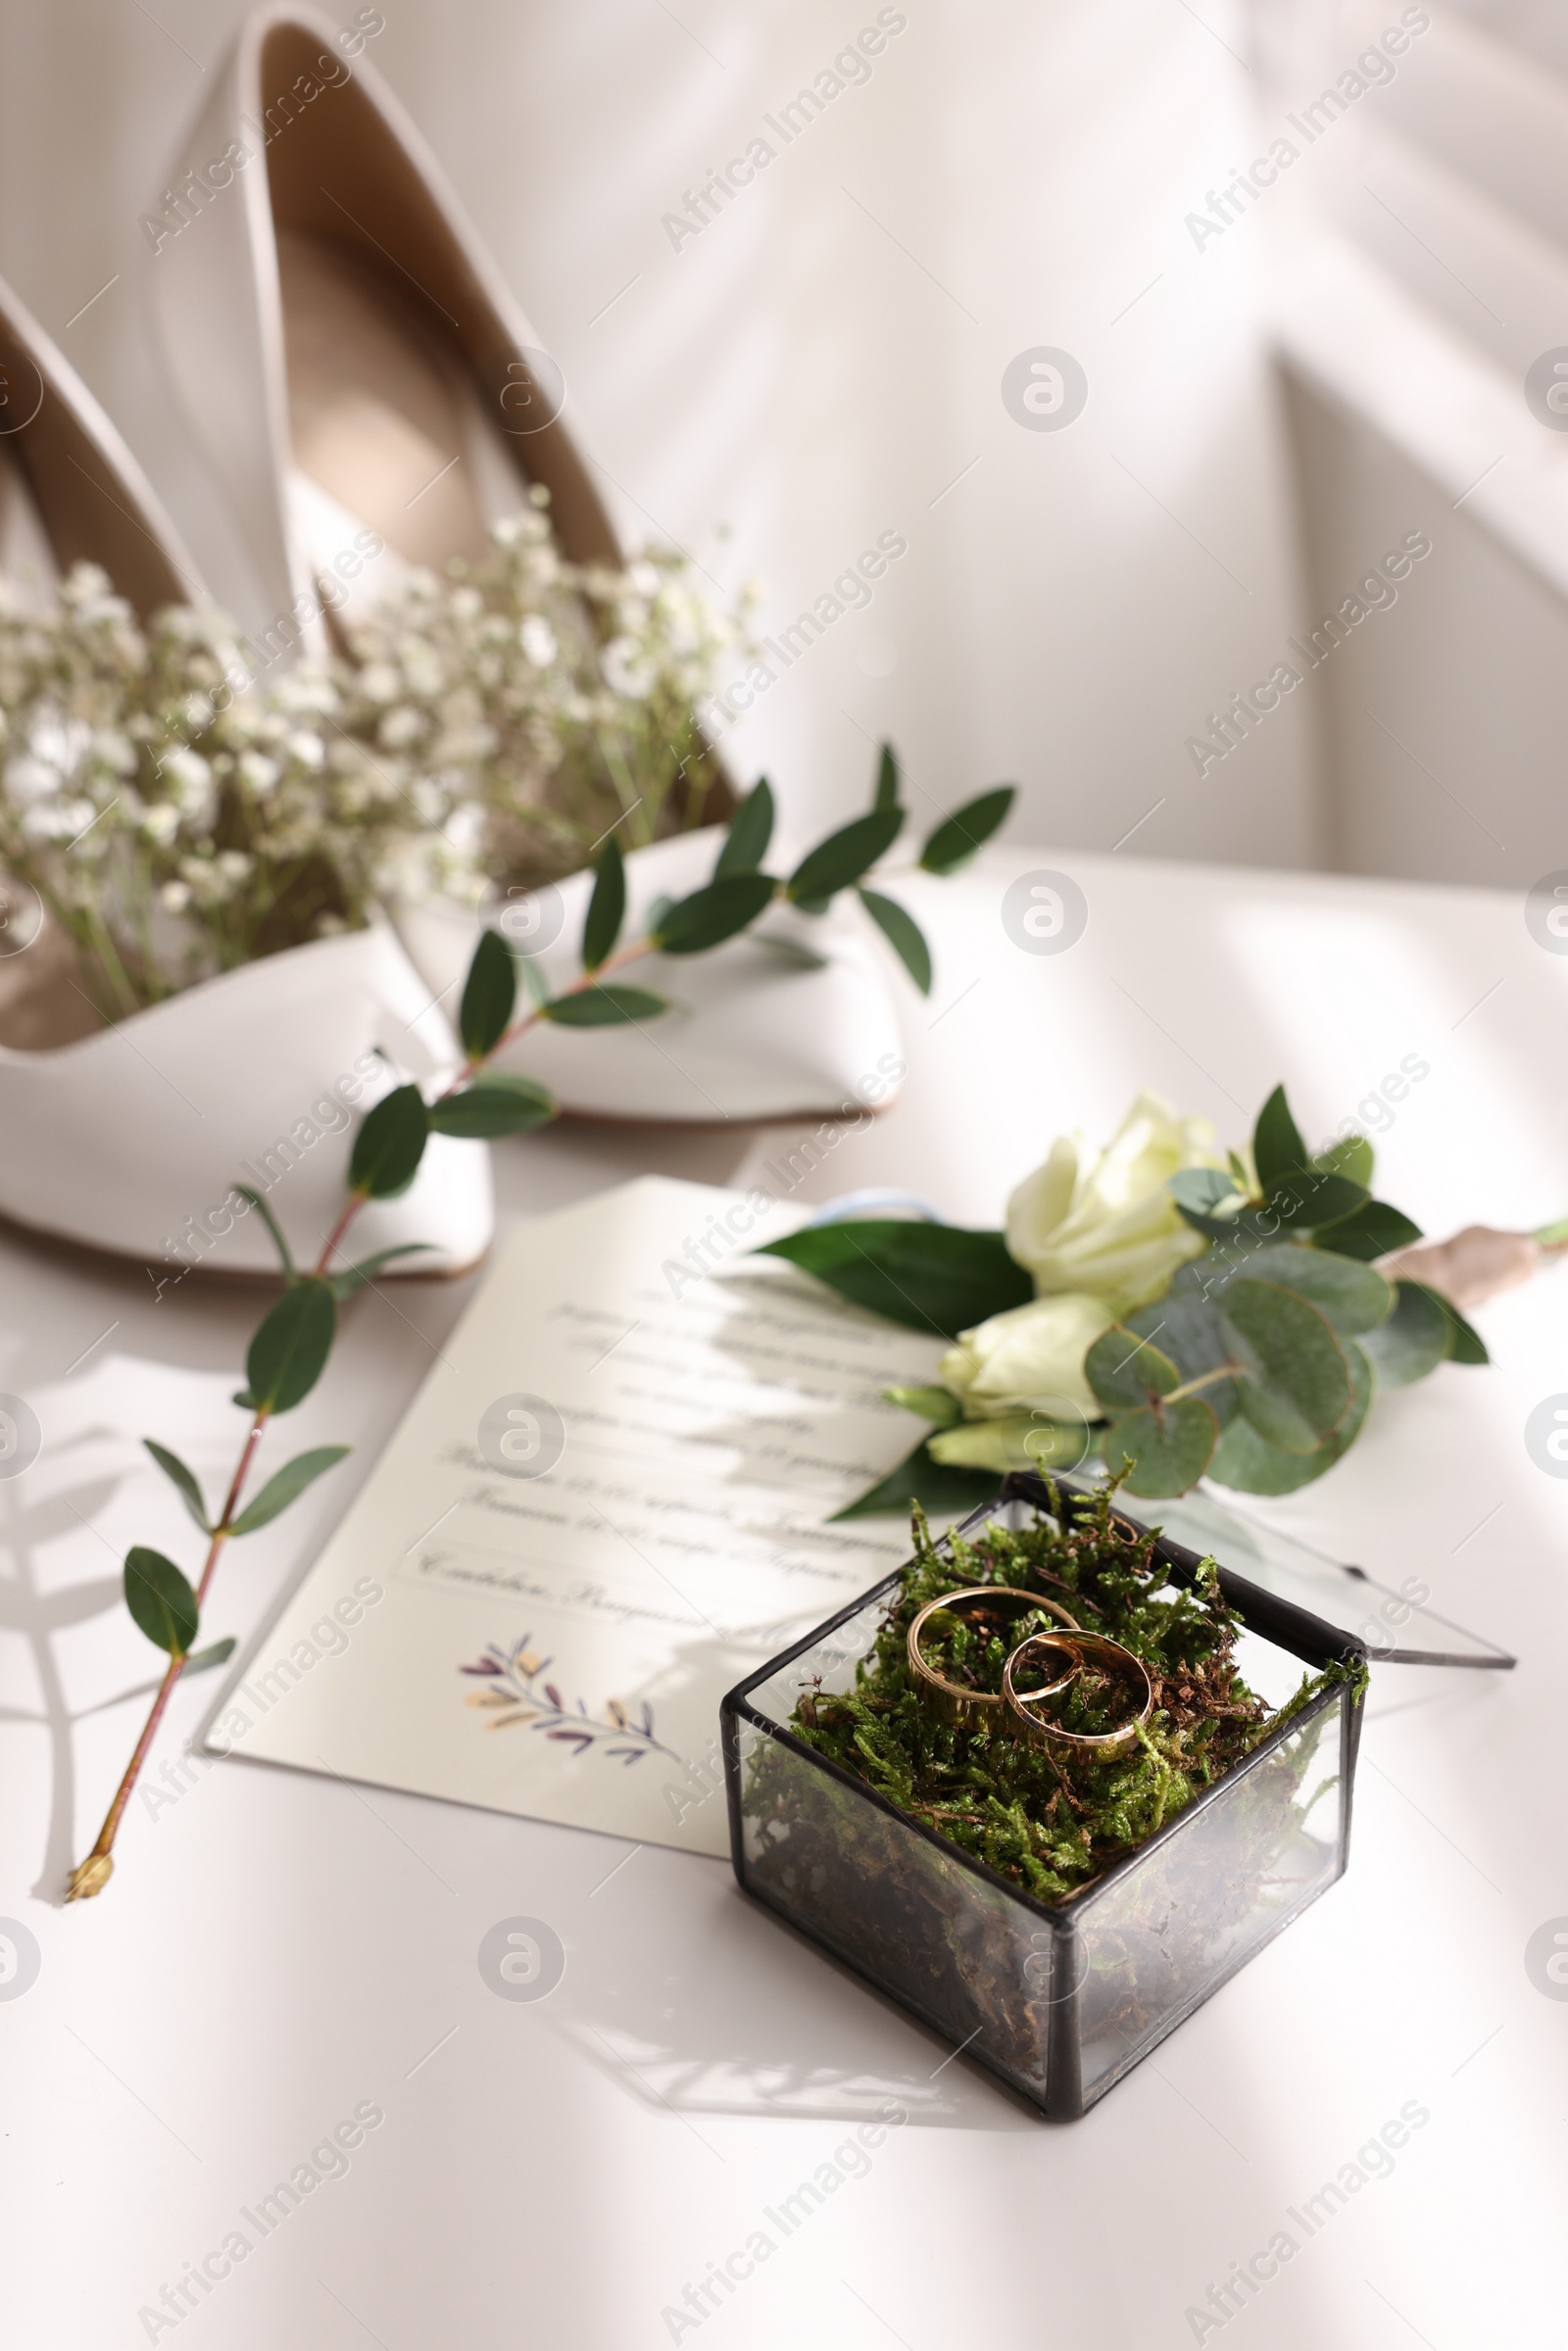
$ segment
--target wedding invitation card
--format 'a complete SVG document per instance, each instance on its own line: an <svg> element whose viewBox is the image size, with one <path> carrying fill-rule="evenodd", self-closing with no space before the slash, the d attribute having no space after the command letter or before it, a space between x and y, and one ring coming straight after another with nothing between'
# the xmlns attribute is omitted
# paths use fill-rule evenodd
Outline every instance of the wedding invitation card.
<svg viewBox="0 0 1568 2351"><path fill-rule="evenodd" d="M834 1514L911 1449L917 1425L880 1397L884 1385L933 1378L941 1344L870 1317L754 1248L801 1221L767 1198L650 1177L522 1227L498 1259L340 1527L213 1713L207 1748L721 1856L728 1851L717 1717L723 1691L907 1556L907 1525L899 1514L831 1525Z"/></svg>

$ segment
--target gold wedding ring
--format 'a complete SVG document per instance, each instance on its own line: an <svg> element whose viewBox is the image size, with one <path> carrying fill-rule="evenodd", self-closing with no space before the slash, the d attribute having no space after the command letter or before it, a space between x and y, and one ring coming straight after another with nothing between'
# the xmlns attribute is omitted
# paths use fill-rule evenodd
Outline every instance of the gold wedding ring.
<svg viewBox="0 0 1568 2351"><path fill-rule="evenodd" d="M1108 1755L1132 1743L1152 1710L1153 1690L1148 1671L1134 1653L1105 1635L1075 1629L1070 1638L1051 1633L1030 1636L1015 1646L1004 1665L1002 1699L1014 1727L1032 1743L1064 1745L1087 1753ZM1032 1665L1046 1663L1046 1654L1066 1649L1076 1656L1075 1673L1102 1660L1117 1679L1132 1683L1134 1696L1141 1689L1143 1701L1135 1716L1109 1733L1090 1734L1069 1732L1029 1711L1043 1699L1054 1695L1065 1686L1061 1678L1040 1689L1020 1691L1016 1686L1018 1675Z"/></svg>
<svg viewBox="0 0 1568 2351"><path fill-rule="evenodd" d="M929 1620L942 1611L959 1612L976 1603L1015 1602L1021 1611L1041 1611L1076 1629L1074 1618L1057 1602L1012 1587L965 1588L931 1600L922 1607L908 1628L906 1646L909 1669L924 1693L955 1727L964 1727L979 1719L997 1719L1005 1705L1004 1695L961 1686L936 1671L924 1658L919 1641ZM1033 1698L1064 1690L1080 1669L1080 1661L1074 1652L1066 1672L1048 1690L1027 1693ZM1053 1634L1030 1637L1045 1642L1060 1639Z"/></svg>

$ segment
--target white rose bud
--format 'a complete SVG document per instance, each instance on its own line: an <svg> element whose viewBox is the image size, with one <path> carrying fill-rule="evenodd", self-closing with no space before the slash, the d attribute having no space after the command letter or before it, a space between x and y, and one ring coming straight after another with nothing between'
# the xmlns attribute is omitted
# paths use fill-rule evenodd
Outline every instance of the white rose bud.
<svg viewBox="0 0 1568 2351"><path fill-rule="evenodd" d="M1084 1355L1115 1316L1102 1299L1087 1295L1069 1294L1038 1299L996 1315L959 1337L959 1343L944 1355L939 1372L944 1383L961 1402L967 1420L999 1418L1038 1409L1057 1419L1076 1409L1097 1417L1102 1410L1083 1373Z"/></svg>
<svg viewBox="0 0 1568 2351"><path fill-rule="evenodd" d="M1161 1297L1181 1264L1202 1253L1204 1239L1184 1222L1164 1186L1168 1176L1188 1167L1225 1165L1209 1122L1196 1118L1180 1119L1160 1097L1142 1092L1134 1102L1110 1146L1099 1153L1079 1136L1058 1139L1046 1162L1018 1186L1007 1202L1006 1245L1013 1257L1031 1271L1042 1296L1059 1293L1090 1294L1107 1304L1110 1320Z"/></svg>

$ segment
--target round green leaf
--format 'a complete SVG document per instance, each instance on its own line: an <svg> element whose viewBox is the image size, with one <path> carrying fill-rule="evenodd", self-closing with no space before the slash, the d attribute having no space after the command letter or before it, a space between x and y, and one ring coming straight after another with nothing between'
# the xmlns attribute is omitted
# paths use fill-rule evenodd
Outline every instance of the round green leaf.
<svg viewBox="0 0 1568 2351"><path fill-rule="evenodd" d="M1402 1280L1394 1285L1397 1298L1393 1313L1383 1325L1367 1335L1362 1343L1379 1386L1391 1389L1407 1385L1427 1376L1448 1353L1448 1322L1437 1296L1418 1284Z"/></svg>
<svg viewBox="0 0 1568 2351"><path fill-rule="evenodd" d="M124 1557L124 1593L129 1614L148 1640L172 1656L183 1657L189 1650L198 1633L199 1615L195 1594L182 1571L163 1554L146 1546L133 1546Z"/></svg>
<svg viewBox="0 0 1568 2351"><path fill-rule="evenodd" d="M897 806L881 807L828 836L803 859L789 879L786 895L795 903L808 907L823 906L839 891L857 884L892 845L904 823L904 813Z"/></svg>
<svg viewBox="0 0 1568 2351"><path fill-rule="evenodd" d="M417 1171L429 1132L428 1113L418 1087L407 1083L386 1096L369 1110L357 1133L350 1162L350 1187L363 1198L393 1199L409 1189Z"/></svg>
<svg viewBox="0 0 1568 2351"><path fill-rule="evenodd" d="M919 862L922 869L942 876L956 870L1001 827L1010 809L1017 788L1005 785L984 793L946 818L926 840Z"/></svg>
<svg viewBox="0 0 1568 2351"><path fill-rule="evenodd" d="M1112 1410L1139 1407L1167 1395L1181 1383L1178 1367L1164 1352L1118 1322L1108 1327L1090 1347L1084 1358L1084 1372L1099 1400Z"/></svg>
<svg viewBox="0 0 1568 2351"><path fill-rule="evenodd" d="M559 1105L550 1092L518 1074L497 1071L478 1077L463 1090L436 1102L429 1109L429 1124L436 1133L470 1139L485 1139L528 1131L559 1116Z"/></svg>
<svg viewBox="0 0 1568 2351"><path fill-rule="evenodd" d="M1368 1265L1318 1248L1290 1243L1265 1248L1239 1261L1236 1270L1212 1293L1222 1299L1237 1279L1248 1278L1277 1284L1310 1300L1341 1336L1356 1337L1377 1329L1394 1312L1394 1287Z"/></svg>
<svg viewBox="0 0 1568 2351"><path fill-rule="evenodd" d="M255 1334L247 1354L248 1393L257 1408L279 1414L294 1408L315 1386L330 1353L336 1331L336 1300L328 1281L314 1276L305 1278L283 1294Z"/></svg>
<svg viewBox="0 0 1568 2351"><path fill-rule="evenodd" d="M680 955L708 951L745 929L763 912L775 895L776 883L766 874L745 873L714 881L669 907L653 936L655 945L665 955Z"/></svg>
<svg viewBox="0 0 1568 2351"><path fill-rule="evenodd" d="M1313 1453L1293 1453L1271 1445L1243 1416L1235 1419L1222 1435L1210 1468L1212 1480L1235 1490L1264 1494L1282 1494L1294 1492L1319 1478L1340 1458L1361 1431L1373 1393L1373 1374L1359 1343L1350 1340L1345 1347L1354 1392L1349 1412L1329 1440Z"/></svg>
<svg viewBox="0 0 1568 2351"><path fill-rule="evenodd" d="M1201 1397L1189 1397L1169 1405L1140 1409L1115 1420L1104 1437L1102 1451L1107 1469L1113 1473L1130 1463L1125 1485L1127 1492L1143 1496L1166 1496L1186 1493L1207 1469L1221 1434L1214 1413Z"/></svg>
<svg viewBox="0 0 1568 2351"><path fill-rule="evenodd" d="M626 896L624 864L618 844L612 833L604 844L597 870L595 885L585 918L580 957L585 970L596 970L611 954L619 935L624 916Z"/></svg>
<svg viewBox="0 0 1568 2351"><path fill-rule="evenodd" d="M858 892L861 903L893 947L922 994L929 995L932 976L932 964L929 947L918 925L900 904L884 896L861 887Z"/></svg>
<svg viewBox="0 0 1568 2351"><path fill-rule="evenodd" d="M599 984L552 1001L541 1007L542 1015L558 1025L578 1028L617 1025L654 1017L667 1009L665 999L645 990L616 984Z"/></svg>
<svg viewBox="0 0 1568 2351"><path fill-rule="evenodd" d="M471 1060L481 1059L493 1050L512 1020L516 991L516 966L510 944L498 933L487 929L481 936L469 967L460 1009L460 1035L466 1053Z"/></svg>
<svg viewBox="0 0 1568 2351"><path fill-rule="evenodd" d="M1351 1374L1340 1343L1325 1316L1304 1298L1276 1284L1249 1278L1232 1281L1222 1296L1222 1315L1246 1374L1239 1387L1242 1411L1267 1441L1302 1454L1316 1449L1341 1423L1352 1403Z"/></svg>

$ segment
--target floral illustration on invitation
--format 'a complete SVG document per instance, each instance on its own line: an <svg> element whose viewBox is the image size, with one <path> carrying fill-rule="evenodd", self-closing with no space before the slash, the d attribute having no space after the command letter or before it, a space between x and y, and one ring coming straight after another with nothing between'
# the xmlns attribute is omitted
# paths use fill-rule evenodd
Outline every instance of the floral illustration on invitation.
<svg viewBox="0 0 1568 2351"><path fill-rule="evenodd" d="M521 1724L556 1741L572 1745L580 1755L598 1747L606 1758L629 1765L656 1750L680 1763L681 1758L655 1737L653 1710L646 1700L638 1702L634 1717L618 1698L608 1698L603 1719L589 1715L581 1697L569 1708L556 1684L540 1680L553 1661L530 1648L531 1634L523 1634L509 1649L490 1643L477 1662L459 1667L461 1674L485 1680L489 1687L466 1694L466 1703L488 1713L487 1731Z"/></svg>

